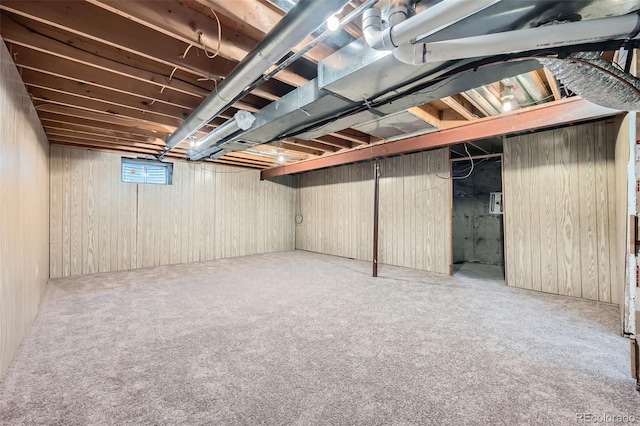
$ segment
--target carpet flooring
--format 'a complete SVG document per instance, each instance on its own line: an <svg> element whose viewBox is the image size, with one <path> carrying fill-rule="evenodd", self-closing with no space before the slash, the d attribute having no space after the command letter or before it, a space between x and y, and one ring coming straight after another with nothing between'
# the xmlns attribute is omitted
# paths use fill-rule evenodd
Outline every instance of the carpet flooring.
<svg viewBox="0 0 640 426"><path fill-rule="evenodd" d="M640 396L629 374L629 341L619 335L617 306L505 287L497 269L463 264L453 277L382 265L379 279L370 278L370 263L297 251L54 280L50 282L37 319L0 386L0 423L4 425L266 425L557 424L576 424L584 413L594 416L628 416L640 423Z"/></svg>

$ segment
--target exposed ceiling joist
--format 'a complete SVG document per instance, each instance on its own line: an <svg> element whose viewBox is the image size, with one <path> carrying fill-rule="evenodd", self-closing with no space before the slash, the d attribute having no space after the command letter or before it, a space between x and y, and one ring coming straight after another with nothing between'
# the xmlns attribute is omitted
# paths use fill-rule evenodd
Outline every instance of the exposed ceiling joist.
<svg viewBox="0 0 640 426"><path fill-rule="evenodd" d="M218 1L210 0L195 0L199 3L212 9L223 16L229 17L235 25L235 29L240 32L250 34L254 37L261 39L266 34L278 23L284 14L269 6L258 1L251 0ZM333 50L323 45L318 45L304 56L316 62L333 53ZM299 45L292 50L296 53L313 40L313 37L308 37Z"/></svg>
<svg viewBox="0 0 640 426"><path fill-rule="evenodd" d="M508 115L491 117L479 120L475 123L417 137L381 144L372 145L363 149L348 151L271 169L265 170L260 174L263 179L313 170L379 158L403 154L450 145L458 143L517 133L524 131L574 123L592 119L616 115L618 111L596 105L579 98L570 98L548 106L540 106L512 113Z"/></svg>
<svg viewBox="0 0 640 426"><path fill-rule="evenodd" d="M236 32L225 26L220 27L222 38L218 48L218 41L215 21L182 5L177 1L161 1L137 0L133 2L128 2L109 0L86 0L91 4L109 11L115 14L129 19L149 28L190 45L195 49L201 49L201 52L194 52L190 54L205 56L205 47L209 55L213 56L217 53L223 58L239 63L255 45L257 41ZM274 77L293 86L299 86L305 84L308 80L289 69L284 69ZM167 20L166 16L171 16L171 21Z"/></svg>

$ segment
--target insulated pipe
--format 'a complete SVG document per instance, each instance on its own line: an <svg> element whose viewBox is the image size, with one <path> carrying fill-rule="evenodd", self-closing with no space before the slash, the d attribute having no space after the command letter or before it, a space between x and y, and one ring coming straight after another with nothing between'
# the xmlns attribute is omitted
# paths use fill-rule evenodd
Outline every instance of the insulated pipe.
<svg viewBox="0 0 640 426"><path fill-rule="evenodd" d="M611 40L635 39L639 37L640 27L640 15L635 14L623 16L583 21L485 35L428 43L406 44L393 50L394 57L402 62L414 65L478 57L482 57L544 49L552 49L567 46L601 42Z"/></svg>
<svg viewBox="0 0 640 426"><path fill-rule="evenodd" d="M343 8L350 0L299 0L294 8L290 10L253 50L238 64L227 78L202 103L167 140L168 151L190 136L225 109L238 93L251 84L292 49L326 21L329 17Z"/></svg>
<svg viewBox="0 0 640 426"><path fill-rule="evenodd" d="M375 8L367 10L363 16L363 31L366 42L371 47L377 50L392 50L413 40L427 36L439 31L488 7L501 0L445 0L408 19L408 0L399 3L390 9L389 18L389 27L382 29L382 19L380 10Z"/></svg>
<svg viewBox="0 0 640 426"><path fill-rule="evenodd" d="M234 116L234 118L227 121L203 137L196 143L196 147L201 147L204 149L240 130L247 130L252 126L255 121L255 116L249 112L242 110L238 110Z"/></svg>

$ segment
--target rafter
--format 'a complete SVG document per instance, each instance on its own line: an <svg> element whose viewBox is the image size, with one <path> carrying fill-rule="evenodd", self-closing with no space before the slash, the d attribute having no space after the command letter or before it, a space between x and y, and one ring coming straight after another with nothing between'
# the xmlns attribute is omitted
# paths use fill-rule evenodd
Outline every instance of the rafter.
<svg viewBox="0 0 640 426"><path fill-rule="evenodd" d="M355 145L353 142L334 136L328 135L312 139L310 140L341 148L351 148Z"/></svg>
<svg viewBox="0 0 640 426"><path fill-rule="evenodd" d="M435 127L440 128L441 124L440 112L434 107L428 104L423 105L411 108L408 111L412 114Z"/></svg>
<svg viewBox="0 0 640 426"><path fill-rule="evenodd" d="M249 34L253 37L261 39L266 34L279 22L284 14L258 2L251 0L236 0L232 1L204 0L195 0L199 3L208 8L212 8L216 13L220 14L221 19L237 31ZM325 58L334 51L328 47L322 44L317 46L305 55L305 57L317 62ZM292 50L296 52L313 40L313 37L308 37L299 45ZM224 17L230 18L225 20Z"/></svg>
<svg viewBox="0 0 640 426"><path fill-rule="evenodd" d="M136 96L145 99L149 102L165 104L190 111L196 108L201 102L200 98L171 90L161 91L155 85L101 70L54 56L48 55L19 46L14 50L16 65L22 68L77 82L81 84L87 84L127 95ZM254 112L264 105L266 101L251 95L233 105L236 108Z"/></svg>
<svg viewBox="0 0 640 426"><path fill-rule="evenodd" d="M176 1L166 0L161 2L145 0L137 0L133 2L128 2L109 0L86 0L90 3L120 16L124 17L172 38L179 40L188 45L192 45L194 49L200 49L205 47L202 42L204 37L205 43L209 43L206 47L212 54L217 45L218 41L215 21L182 5ZM222 38L219 50L215 50L221 57L239 63L255 45L258 42L225 26L221 27ZM277 74L274 78L279 79L291 85L298 86L305 84L307 80L290 69L286 69ZM167 15L171 15L171 22L166 19Z"/></svg>
<svg viewBox="0 0 640 426"><path fill-rule="evenodd" d="M547 68L543 68L543 71L545 75L550 89L553 95L555 101L559 101L562 97L559 90L557 82L554 75Z"/></svg>
<svg viewBox="0 0 640 426"><path fill-rule="evenodd" d="M53 114L67 117L83 119L95 121L101 125L112 126L118 126L151 132L160 135L172 133L176 128L167 124L156 123L146 120L140 120L130 117L118 116L105 111L92 110L88 108L84 108L77 106L66 106L61 103L54 103L42 99L34 98L37 112L41 117L45 114Z"/></svg>
<svg viewBox="0 0 640 426"><path fill-rule="evenodd" d="M440 100L450 108L455 111L467 120L472 121L479 119L475 114L473 114L469 108L463 102L460 97L455 97L451 96L449 97L445 97Z"/></svg>
<svg viewBox="0 0 640 426"><path fill-rule="evenodd" d="M157 139L162 142L169 132L160 132L153 130L149 130L139 127L126 126L107 122L56 113L45 111L39 111L39 117L43 124L48 123L57 123L68 126L73 126L78 129L97 130L108 134L121 135L124 137L138 137L150 139Z"/></svg>
<svg viewBox="0 0 640 426"><path fill-rule="evenodd" d="M484 107L471 96L468 93L464 92L460 94L464 99L472 105L473 105L476 110L485 117L487 117L491 115Z"/></svg>
<svg viewBox="0 0 640 426"><path fill-rule="evenodd" d="M104 113L123 118L129 118L141 120L175 129L181 124L182 120L178 118L163 116L151 113L147 113L134 109L124 107L88 97L53 90L30 86L28 90L38 110L40 104L53 104L73 108L77 108L93 112Z"/></svg>
<svg viewBox="0 0 640 426"><path fill-rule="evenodd" d="M314 141L310 141L301 139L293 138L290 142L300 146L304 146L310 148L320 151L327 152L338 152L341 148L330 145L323 143Z"/></svg>

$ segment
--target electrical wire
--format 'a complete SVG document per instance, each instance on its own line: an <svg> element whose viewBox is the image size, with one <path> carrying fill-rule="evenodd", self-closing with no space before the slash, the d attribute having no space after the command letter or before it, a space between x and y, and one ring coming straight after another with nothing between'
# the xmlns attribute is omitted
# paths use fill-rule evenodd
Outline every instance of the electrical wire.
<svg viewBox="0 0 640 426"><path fill-rule="evenodd" d="M217 47L215 53L210 55L206 46L204 34L200 33L199 36L201 42L204 48L205 55L210 59L215 58L220 53L221 47L222 32L221 23L219 18L215 11L211 7L210 9L216 20L217 24L218 34L218 40Z"/></svg>

